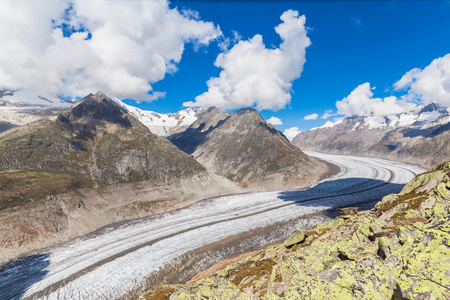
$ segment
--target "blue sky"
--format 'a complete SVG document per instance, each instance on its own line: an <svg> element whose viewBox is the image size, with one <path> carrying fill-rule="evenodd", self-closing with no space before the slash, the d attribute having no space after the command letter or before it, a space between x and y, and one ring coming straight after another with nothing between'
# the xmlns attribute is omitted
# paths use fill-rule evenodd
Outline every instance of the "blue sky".
<svg viewBox="0 0 450 300"><path fill-rule="evenodd" d="M394 91L392 85L396 82L408 71L414 68L425 68L434 59L450 53L450 3L443 1L287 1L173 1L170 6L180 9L187 8L198 11L201 19L211 21L219 25L224 35L231 37L236 30L244 41L260 33L267 47L278 47L281 38L274 32L274 27L279 24L281 14L288 9L296 10L305 15L311 46L306 49L306 61L301 77L293 82L291 103L284 109L275 111L261 110L261 115L266 119L276 115L284 124L276 127L282 130L294 126L303 130L322 125L326 121L320 118L316 120L303 120L304 116L316 113L321 115L328 109L336 111L335 102L344 98L359 85L369 81L376 88L373 92L376 97L384 97L403 93ZM183 102L191 100L207 90L206 81L211 77L217 76L221 70L214 66L214 61L221 50L213 43L196 51L188 44L178 67L178 71L153 85L154 89L166 92L166 97L151 103L138 104L140 108L164 112L171 112L181 109Z"/></svg>
<svg viewBox="0 0 450 300"><path fill-rule="evenodd" d="M101 91L144 109L164 113L175 112L184 108L183 103L196 100L198 96L208 92L208 80L219 77L223 69L213 65L219 54L225 55L224 64L240 65L227 53L240 50L238 45L256 45L255 35L261 35L266 49L257 50L265 54L280 47L281 39L275 28L284 22L279 19L288 10L298 11L298 15L290 14L290 21L296 21L305 16L306 35L312 45L304 41L298 45L306 46L304 56L301 51L285 54L301 57L297 59L288 58L294 72L302 70L301 76L291 75L282 82L284 91L291 82L290 101L283 100L279 106L259 105L261 115L266 119L273 116L281 119L282 125L275 126L280 130L296 126L302 131L324 124L327 120L320 118L327 110L332 110L329 120L351 114L368 115L380 115L380 111L400 112L425 101L434 100L450 107L450 55L450 5L450 1L198 1L184 1L148 0L144 1L66 0L19 3L13 0L4 0L0 16L7 25L0 29L0 41L4 46L0 51L0 88L21 89L32 88L41 94L57 94L66 98L79 98L90 92ZM314 120L304 120L305 116L314 114L320 116ZM227 104L230 111L235 111L239 104ZM431 79L440 83L435 87L427 85ZM402 88L394 89L394 84L401 79L402 83L397 86ZM227 50L222 47L228 38L229 44ZM335 101L342 101L338 112ZM300 38L303 33L298 32L293 39ZM274 93L281 99L287 95ZM267 69L267 78L273 70ZM147 98L138 102L129 100ZM291 71L284 68L281 73ZM156 93L146 93L151 89ZM240 37L233 41L236 34ZM436 59L434 66L429 65Z"/></svg>

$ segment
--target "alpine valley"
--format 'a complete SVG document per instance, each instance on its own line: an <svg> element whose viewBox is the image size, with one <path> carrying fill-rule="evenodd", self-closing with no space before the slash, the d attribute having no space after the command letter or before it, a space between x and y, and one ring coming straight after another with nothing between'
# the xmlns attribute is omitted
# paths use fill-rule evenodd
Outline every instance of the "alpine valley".
<svg viewBox="0 0 450 300"><path fill-rule="evenodd" d="M315 183L332 173L335 168L330 164L306 155L290 143L273 126L266 123L254 109L242 110L230 115L226 112L214 108L204 111L191 109L167 116L133 109L98 92L87 96L70 107L51 109L44 107L23 110L19 123L9 118L10 128L2 132L0 138L0 243L1 263L16 258L25 253L61 242L93 231L103 226L120 221L147 216L182 207L208 197L248 191L261 191L278 189L301 188ZM186 132L173 135L168 139L158 136L150 131L164 135L168 132L180 131L190 125ZM262 151L259 143L263 143L266 151ZM218 164L223 164L226 168L219 168ZM169 141L174 141L179 148Z"/></svg>
<svg viewBox="0 0 450 300"><path fill-rule="evenodd" d="M3 90L2 95L0 149L0 297L8 299L33 298L89 298L93 297L159 299L282 299L321 298L326 295L360 298L364 295L375 298L420 299L441 298L449 288L448 270L435 262L447 260L448 220L448 162L420 175L427 167L449 159L449 111L435 103L420 106L411 113L383 117L352 117L298 134L291 142L254 109L246 108L231 113L214 107L203 109L190 108L171 114L162 114L137 108L99 92L74 102L44 98L39 106L14 101L14 91ZM426 260L426 266L408 258L408 253ZM377 157L403 161L407 163L388 161ZM91 275L97 280L88 284ZM358 208L373 210L358 212ZM404 271L414 265L414 271ZM336 210L345 216L337 217Z"/></svg>

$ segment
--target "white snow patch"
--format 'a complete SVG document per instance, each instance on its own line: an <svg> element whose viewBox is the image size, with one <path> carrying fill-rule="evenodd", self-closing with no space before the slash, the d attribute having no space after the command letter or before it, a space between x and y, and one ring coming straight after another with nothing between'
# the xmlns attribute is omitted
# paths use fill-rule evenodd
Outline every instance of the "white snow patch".
<svg viewBox="0 0 450 300"><path fill-rule="evenodd" d="M334 122L328 121L323 125L319 127L315 127L310 129L310 130L314 130L324 128L331 128L337 125L342 123L344 119L345 118L338 118L340 119L335 119L335 121Z"/></svg>
<svg viewBox="0 0 450 300"><path fill-rule="evenodd" d="M360 124L360 122L357 122L351 130L351 131L355 131L356 129Z"/></svg>
<svg viewBox="0 0 450 300"><path fill-rule="evenodd" d="M386 127L386 121L384 117L375 116L371 116L369 117L365 117L364 120L369 129L377 129L381 128Z"/></svg>
<svg viewBox="0 0 450 300"><path fill-rule="evenodd" d="M395 116L390 116L388 117L392 120L396 119L396 122L393 122L392 126L390 127L395 127L395 128L407 126L412 125L417 119L417 115L411 114L401 114L403 115Z"/></svg>
<svg viewBox="0 0 450 300"><path fill-rule="evenodd" d="M435 121L441 116L441 112L437 111L434 111L430 112L425 112L420 114L417 120L418 121L423 123L424 125L429 124Z"/></svg>
<svg viewBox="0 0 450 300"><path fill-rule="evenodd" d="M190 126L197 119L197 115L202 111L202 108L189 108L175 113L163 114L151 111L143 110L133 106L126 104L117 98L113 98L114 102L120 106L128 112L133 115L148 128L151 132L160 136L166 136L170 134L170 129L177 126L186 127Z"/></svg>

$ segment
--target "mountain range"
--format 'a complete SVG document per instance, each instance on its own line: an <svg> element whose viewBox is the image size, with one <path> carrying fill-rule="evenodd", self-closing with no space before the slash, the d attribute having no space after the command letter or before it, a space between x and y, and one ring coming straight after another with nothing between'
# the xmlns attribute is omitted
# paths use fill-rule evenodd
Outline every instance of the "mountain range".
<svg viewBox="0 0 450 300"><path fill-rule="evenodd" d="M328 121L324 126L307 131L300 132L291 142L304 150L313 150L333 153L354 154L386 158L419 164L427 168L450 159L450 118L449 109L441 106L436 103L430 103L421 105L411 112L383 117L347 117L334 123Z"/></svg>
<svg viewBox="0 0 450 300"><path fill-rule="evenodd" d="M35 118L23 125L8 129L0 134L0 255L4 261L26 252L72 238L92 231L102 226L127 219L142 217L184 206L208 197L253 190L265 190L297 188L312 184L330 173L331 167L326 163L310 158L290 143L273 126L266 123L256 111L249 109L230 114L213 108L203 112L192 110L168 116L169 120L178 120L176 126L168 127L169 131L186 126L183 120L188 120L193 122L184 135L180 133L171 136L170 140L153 133L130 112L102 93L98 92L87 96L69 108L53 110L48 113L41 110L32 114ZM189 150L191 146L195 146L196 153ZM169 140L176 141L181 150Z"/></svg>
<svg viewBox="0 0 450 300"><path fill-rule="evenodd" d="M24 252L83 234L105 225L125 219L141 217L185 205L206 197L240 191L227 181L210 174L205 168L189 155L181 151L166 139L151 133L148 128L102 93L89 95L69 109L56 116L46 116L22 126L13 128L2 133L0 139L0 251L3 260Z"/></svg>

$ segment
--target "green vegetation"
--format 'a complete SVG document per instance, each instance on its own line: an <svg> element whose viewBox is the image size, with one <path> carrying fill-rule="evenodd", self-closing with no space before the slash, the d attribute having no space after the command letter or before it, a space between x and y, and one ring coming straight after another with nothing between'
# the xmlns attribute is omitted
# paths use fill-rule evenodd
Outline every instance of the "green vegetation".
<svg viewBox="0 0 450 300"><path fill-rule="evenodd" d="M93 182L81 175L76 173L56 170L37 170L22 169L9 171L5 170L0 171L0 211L4 209L18 206L45 198L45 197L64 193L81 188L93 188Z"/></svg>

